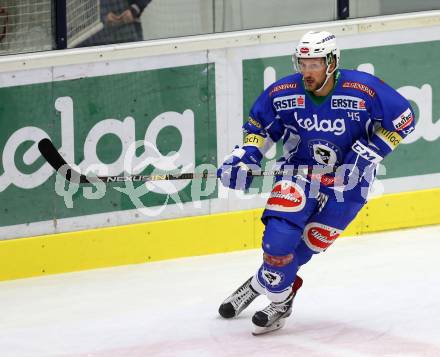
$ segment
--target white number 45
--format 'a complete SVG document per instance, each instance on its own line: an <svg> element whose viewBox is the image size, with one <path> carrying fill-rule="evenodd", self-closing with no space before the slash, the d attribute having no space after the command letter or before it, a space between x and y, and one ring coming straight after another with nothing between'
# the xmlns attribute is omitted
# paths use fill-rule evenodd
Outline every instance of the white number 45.
<svg viewBox="0 0 440 357"><path fill-rule="evenodd" d="M360 120L359 112L347 112L348 117L352 120L357 121L359 122Z"/></svg>

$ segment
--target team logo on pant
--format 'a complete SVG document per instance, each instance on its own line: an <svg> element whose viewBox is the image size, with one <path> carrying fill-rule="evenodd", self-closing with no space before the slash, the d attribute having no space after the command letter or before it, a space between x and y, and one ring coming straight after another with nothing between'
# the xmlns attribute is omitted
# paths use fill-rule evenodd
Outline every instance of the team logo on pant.
<svg viewBox="0 0 440 357"><path fill-rule="evenodd" d="M303 238L307 246L312 250L319 253L327 249L336 239L342 231L338 229L316 222L312 222L307 225L304 230Z"/></svg>
<svg viewBox="0 0 440 357"><path fill-rule="evenodd" d="M266 209L285 212L297 212L303 209L305 205L306 201L306 197L303 189L299 185L294 182L286 180L283 180L276 183L271 193L266 205Z"/></svg>
<svg viewBox="0 0 440 357"><path fill-rule="evenodd" d="M283 276L282 273L276 271L268 270L265 267L262 272L262 275L265 282L272 287L276 287L276 286L280 285L283 280Z"/></svg>

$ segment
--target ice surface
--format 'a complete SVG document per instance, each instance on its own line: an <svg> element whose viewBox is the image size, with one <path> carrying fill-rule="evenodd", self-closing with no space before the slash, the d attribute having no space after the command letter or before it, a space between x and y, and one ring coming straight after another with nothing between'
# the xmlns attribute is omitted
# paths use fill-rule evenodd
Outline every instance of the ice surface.
<svg viewBox="0 0 440 357"><path fill-rule="evenodd" d="M440 356L440 225L370 235L352 239L340 239L326 252L316 256L300 271L304 284L294 303L294 313L283 329L271 334L255 337L251 335L251 316L256 309L264 307L268 300L261 296L236 320L223 320L217 315L218 304L256 270L261 261L261 252L257 250L192 258L12 281L0 283L0 357L41 356L85 357L154 356L349 356Z"/></svg>

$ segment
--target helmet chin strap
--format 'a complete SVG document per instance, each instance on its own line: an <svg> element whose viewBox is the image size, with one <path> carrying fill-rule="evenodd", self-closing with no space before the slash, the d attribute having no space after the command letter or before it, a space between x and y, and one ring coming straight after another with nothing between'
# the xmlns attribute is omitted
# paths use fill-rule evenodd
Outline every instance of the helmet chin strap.
<svg viewBox="0 0 440 357"><path fill-rule="evenodd" d="M331 72L329 72L330 63L329 65L328 63L326 70L326 78L325 80L319 89L315 90L315 92L320 92L324 87L327 83L336 70L338 66L335 66L334 70Z"/></svg>

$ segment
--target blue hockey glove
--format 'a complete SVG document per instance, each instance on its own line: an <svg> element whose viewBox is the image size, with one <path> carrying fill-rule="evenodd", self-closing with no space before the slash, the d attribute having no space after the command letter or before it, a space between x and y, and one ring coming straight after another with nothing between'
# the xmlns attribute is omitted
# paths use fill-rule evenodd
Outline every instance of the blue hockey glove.
<svg viewBox="0 0 440 357"><path fill-rule="evenodd" d="M340 181L344 187L344 194L347 193L353 198L357 195L361 195L363 199L366 199L366 193L375 176L375 171L377 166L383 158L378 152L378 150L364 140L363 139L359 139L352 145L351 150L347 153L343 164L336 170L336 177L340 178ZM367 187L366 192L362 192L362 187Z"/></svg>
<svg viewBox="0 0 440 357"><path fill-rule="evenodd" d="M246 190L249 188L253 178L252 176L247 176L247 172L250 170L261 170L261 162L263 155L257 147L253 146L244 146L241 148L237 145L231 153L225 157L224 162L217 172L217 177L219 177L223 185L232 189L242 190Z"/></svg>

